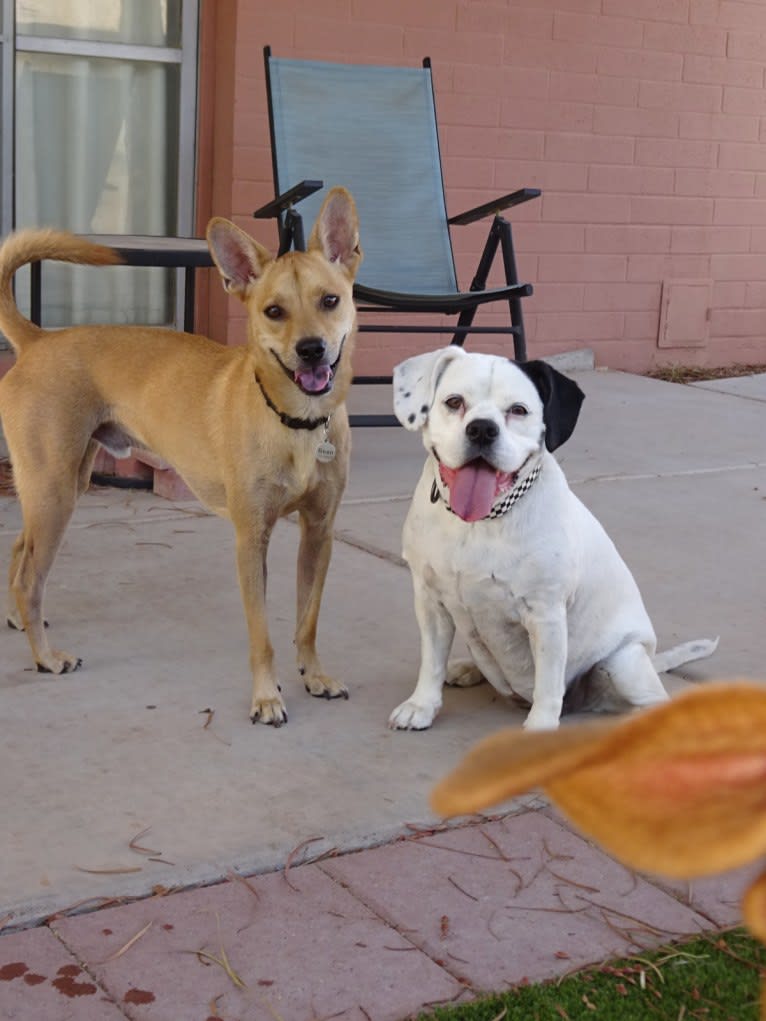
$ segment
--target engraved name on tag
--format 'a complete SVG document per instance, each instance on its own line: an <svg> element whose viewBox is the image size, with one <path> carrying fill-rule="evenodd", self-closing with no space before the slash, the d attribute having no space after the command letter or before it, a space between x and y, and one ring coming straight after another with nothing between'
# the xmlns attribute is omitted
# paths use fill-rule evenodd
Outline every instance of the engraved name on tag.
<svg viewBox="0 0 766 1021"><path fill-rule="evenodd" d="M327 440L325 440L318 445L316 452L316 459L321 462L326 463L333 461L336 456L336 449L333 443Z"/></svg>

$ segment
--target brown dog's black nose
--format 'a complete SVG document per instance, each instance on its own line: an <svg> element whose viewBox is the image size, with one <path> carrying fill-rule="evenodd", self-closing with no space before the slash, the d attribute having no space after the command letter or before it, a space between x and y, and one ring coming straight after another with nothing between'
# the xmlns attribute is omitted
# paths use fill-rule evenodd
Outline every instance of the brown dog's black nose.
<svg viewBox="0 0 766 1021"><path fill-rule="evenodd" d="M314 365L320 362L325 355L326 347L324 340L318 337L309 337L303 339L296 343L295 350L299 357L307 364Z"/></svg>
<svg viewBox="0 0 766 1021"><path fill-rule="evenodd" d="M471 442L479 446L489 446L496 440L499 434L499 427L493 420L477 418L468 423L466 427L466 435Z"/></svg>

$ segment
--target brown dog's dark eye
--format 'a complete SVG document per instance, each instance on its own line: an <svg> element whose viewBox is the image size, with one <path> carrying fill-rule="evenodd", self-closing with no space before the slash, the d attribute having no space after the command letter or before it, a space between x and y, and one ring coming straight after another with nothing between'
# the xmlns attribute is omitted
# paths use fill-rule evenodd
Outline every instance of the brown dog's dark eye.
<svg viewBox="0 0 766 1021"><path fill-rule="evenodd" d="M283 308L276 303L265 308L264 313L266 317L272 320L278 320L282 318L284 314Z"/></svg>
<svg viewBox="0 0 766 1021"><path fill-rule="evenodd" d="M334 294L327 294L322 297L321 302L322 307L326 309L333 309L339 304L339 296Z"/></svg>
<svg viewBox="0 0 766 1021"><path fill-rule="evenodd" d="M514 403L510 409L510 414L516 417L523 417L527 416L529 412L526 406L520 403Z"/></svg>
<svg viewBox="0 0 766 1021"><path fill-rule="evenodd" d="M451 410L455 411L460 410L464 405L463 397L459 395L453 395L445 399L444 404Z"/></svg>

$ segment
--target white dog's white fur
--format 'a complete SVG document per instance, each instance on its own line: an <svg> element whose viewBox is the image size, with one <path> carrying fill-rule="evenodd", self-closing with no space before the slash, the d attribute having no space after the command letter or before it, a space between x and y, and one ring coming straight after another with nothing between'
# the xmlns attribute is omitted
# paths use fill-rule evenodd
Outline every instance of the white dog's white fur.
<svg viewBox="0 0 766 1021"><path fill-rule="evenodd" d="M413 576L415 609L421 635L421 664L415 691L391 713L389 726L400 729L429 728L441 706L443 683L467 686L486 678L501 694L518 696L531 705L524 726L536 729L557 728L565 699L580 708L615 708L615 703L644 707L668 699L657 672L712 653L718 641L688 642L657 657L655 634L635 581L604 529L571 490L551 451L571 436L583 397L578 385L543 362L516 364L501 357L467 353L455 345L404 361L394 372L394 411L404 427L421 431L428 457L404 527L403 550ZM506 512L490 519L490 507L531 477L539 466L539 474ZM456 630L467 643L473 661L447 662ZM584 686L587 682L588 696L571 697Z"/></svg>

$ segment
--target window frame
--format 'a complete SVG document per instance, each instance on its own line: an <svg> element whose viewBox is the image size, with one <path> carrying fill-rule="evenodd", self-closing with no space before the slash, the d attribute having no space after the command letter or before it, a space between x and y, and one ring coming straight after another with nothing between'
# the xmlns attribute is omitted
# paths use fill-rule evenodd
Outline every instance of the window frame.
<svg viewBox="0 0 766 1021"><path fill-rule="evenodd" d="M15 0L0 0L0 115L3 121L0 136L0 234L4 236L15 228L15 68L17 52L31 52L152 62L171 63L179 66L178 163L176 214L176 230L179 237L193 237L195 220L198 71L200 0L182 0L181 19L181 47L168 47L16 34ZM176 270L174 322L176 328L183 329L184 309L183 269Z"/></svg>

